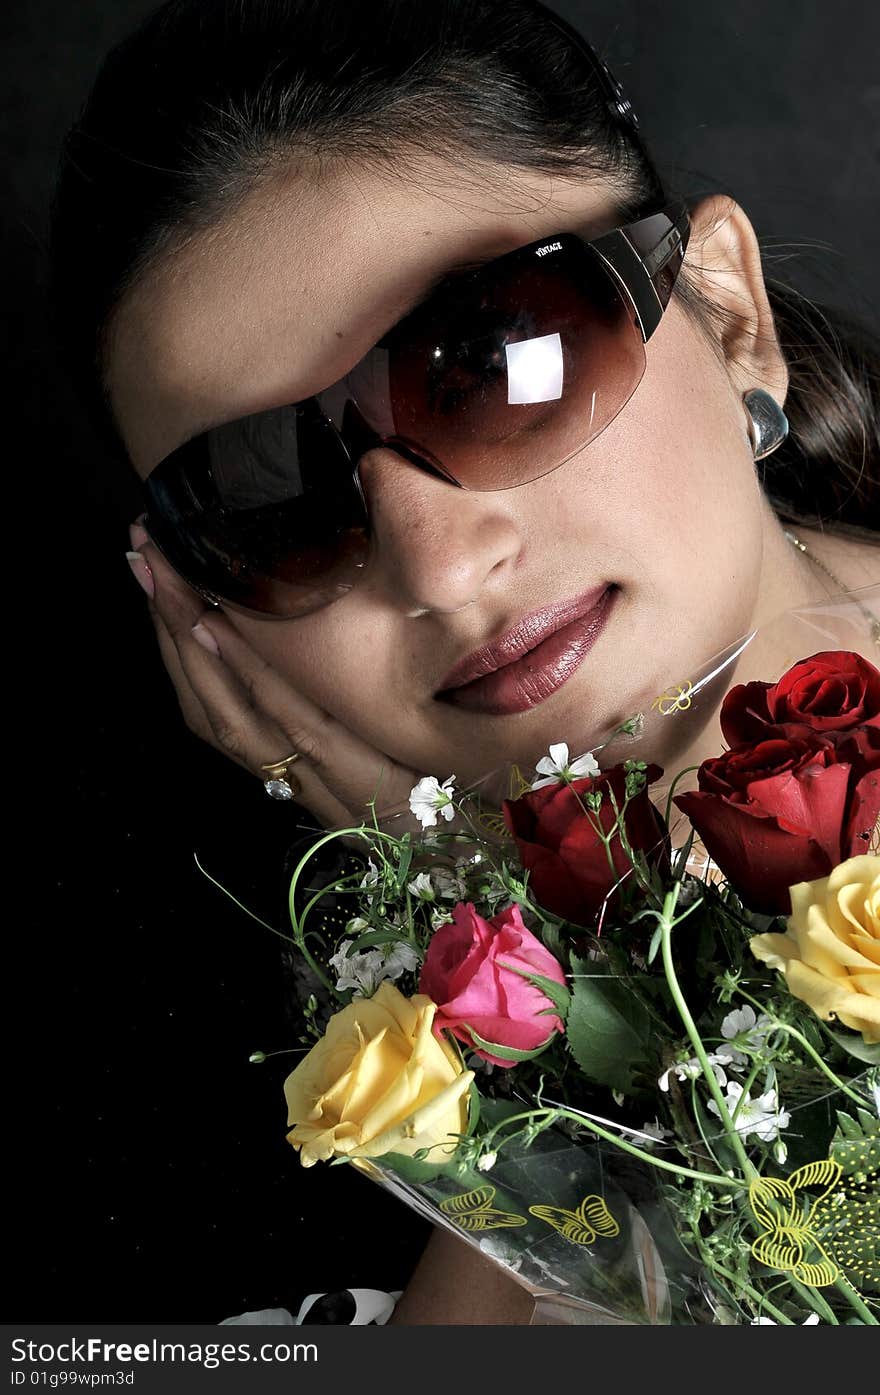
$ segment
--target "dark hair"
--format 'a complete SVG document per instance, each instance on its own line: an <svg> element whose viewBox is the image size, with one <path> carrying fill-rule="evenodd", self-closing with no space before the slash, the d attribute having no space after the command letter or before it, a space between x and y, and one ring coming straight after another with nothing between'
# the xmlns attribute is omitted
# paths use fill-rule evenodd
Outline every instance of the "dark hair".
<svg viewBox="0 0 880 1395"><path fill-rule="evenodd" d="M556 16L534 0L435 0L425 5L396 0L169 0L108 55L62 150L52 216L52 294L55 322L66 362L102 433L120 446L103 380L108 325L124 293L168 250L232 212L243 198L294 156L320 172L322 162L344 159L393 169L404 151L489 160L530 169L606 178L618 192L620 223L641 216L677 194L663 184L640 131L614 114L589 59ZM813 304L793 288L765 275L777 336L789 369L789 440L761 464L764 487L781 518L847 530L880 517L880 342L844 315ZM680 304L718 350L717 330L728 315L698 282L699 273L687 262L675 290Z"/></svg>

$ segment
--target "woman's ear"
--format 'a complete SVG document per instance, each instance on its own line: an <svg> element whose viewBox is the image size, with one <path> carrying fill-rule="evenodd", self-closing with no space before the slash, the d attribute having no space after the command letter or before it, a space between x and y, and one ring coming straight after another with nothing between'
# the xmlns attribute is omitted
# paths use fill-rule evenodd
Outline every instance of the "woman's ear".
<svg viewBox="0 0 880 1395"><path fill-rule="evenodd" d="M701 199L691 212L692 232L685 258L697 287L711 301L717 346L723 357L730 380L738 395L757 387L771 393L782 407L788 391L788 367L780 348L766 287L757 238L749 217L731 196L709 195Z"/></svg>

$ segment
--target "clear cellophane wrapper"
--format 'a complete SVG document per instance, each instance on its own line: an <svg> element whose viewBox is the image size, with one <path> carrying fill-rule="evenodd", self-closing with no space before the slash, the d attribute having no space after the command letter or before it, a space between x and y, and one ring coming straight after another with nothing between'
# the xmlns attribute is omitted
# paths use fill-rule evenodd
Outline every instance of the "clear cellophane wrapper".
<svg viewBox="0 0 880 1395"><path fill-rule="evenodd" d="M469 1168L458 1177L451 1172L420 1182L395 1170L389 1162L359 1160L358 1167L413 1210L462 1239L500 1267L534 1297L533 1323L575 1325L712 1323L714 1301L700 1270L678 1239L652 1169L598 1139L576 1143L555 1127L540 1134L527 1149L517 1139L488 1173ZM483 1107L491 1115L491 1101Z"/></svg>

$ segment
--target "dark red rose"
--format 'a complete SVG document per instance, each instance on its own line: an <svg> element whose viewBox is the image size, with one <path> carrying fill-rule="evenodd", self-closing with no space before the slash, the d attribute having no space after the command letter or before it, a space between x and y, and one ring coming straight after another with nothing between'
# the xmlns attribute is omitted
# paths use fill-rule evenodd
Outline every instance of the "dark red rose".
<svg viewBox="0 0 880 1395"><path fill-rule="evenodd" d="M611 906L620 894L609 897L619 877L632 878L632 866L616 834L611 843L614 871L598 834L578 799L595 790L602 793L602 802L595 816L607 835L616 821L609 793L613 792L618 808L624 806L626 774L620 764L597 776L544 786L517 799L503 802L504 819L514 838L524 867L529 873L529 885L538 903L553 913L580 925L591 925L607 896ZM632 849L644 852L652 861L666 865L668 858L668 841L663 819L649 799L648 786L662 775L661 767L649 764L645 772L647 784L628 804L625 816L626 834Z"/></svg>
<svg viewBox="0 0 880 1395"><path fill-rule="evenodd" d="M704 761L698 772L699 791L676 796L674 802L689 818L714 862L720 867L749 908L769 914L790 914L789 887L797 882L826 876L842 860L865 851L880 808L880 776L873 770L854 780L853 765L840 759L840 747L833 741L808 732L792 736L771 735L754 743L743 743L721 756Z"/></svg>
<svg viewBox="0 0 880 1395"><path fill-rule="evenodd" d="M785 730L792 736L796 727L836 740L858 729L870 729L880 744L880 670L867 660L852 651L822 651L796 663L776 683L752 682L731 687L722 704L720 718L724 738L731 747L761 739L771 734L768 728Z"/></svg>

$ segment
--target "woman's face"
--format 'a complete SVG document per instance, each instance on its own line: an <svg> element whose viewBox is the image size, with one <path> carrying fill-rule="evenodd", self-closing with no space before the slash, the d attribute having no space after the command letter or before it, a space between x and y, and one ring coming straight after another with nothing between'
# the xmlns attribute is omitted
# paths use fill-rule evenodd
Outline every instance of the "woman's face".
<svg viewBox="0 0 880 1395"><path fill-rule="evenodd" d="M749 387L763 386L784 400L786 384L776 345L760 365L738 341L718 356L673 299L647 346L647 368L634 396L604 432L563 465L531 484L489 494L461 490L412 467L388 448L372 450L359 468L372 522L372 550L361 582L337 602L303 618L284 622L227 612L231 623L298 691L406 767L469 780L512 759L531 764L551 741L566 740L575 752L633 710L636 693L659 692L747 630L760 606L762 568L772 517L757 484L741 397ZM481 173L438 163L396 175L345 168L313 178L301 172L256 191L225 225L193 237L130 291L115 318L106 374L113 405L135 468L142 477L177 444L206 427L306 397L341 378L443 271L569 229L594 237L616 225L611 196L602 184L495 167ZM603 625L588 652L576 624L573 652L543 651L501 682L437 697L460 663L534 614L547 611L612 587ZM705 200L696 212L688 260L702 260L714 290L760 328L765 305L749 222L731 201ZM734 209L732 220L704 240L720 209Z"/></svg>

